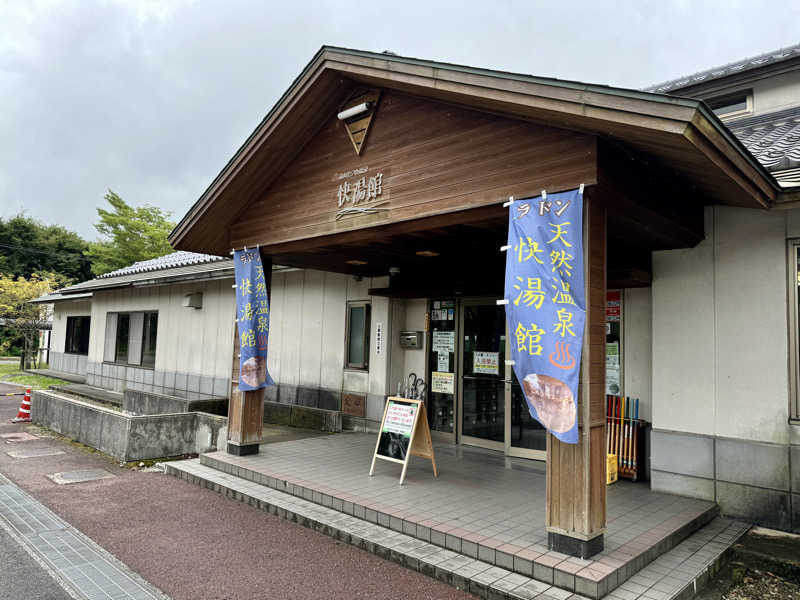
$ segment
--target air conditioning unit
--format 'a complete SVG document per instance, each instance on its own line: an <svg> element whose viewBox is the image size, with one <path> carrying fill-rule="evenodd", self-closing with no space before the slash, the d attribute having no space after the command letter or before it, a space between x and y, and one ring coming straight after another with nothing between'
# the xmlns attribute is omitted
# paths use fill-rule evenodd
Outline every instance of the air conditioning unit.
<svg viewBox="0 0 800 600"><path fill-rule="evenodd" d="M202 301L203 295L201 291L196 293L188 294L184 296L183 302L183 306L198 309L202 309Z"/></svg>

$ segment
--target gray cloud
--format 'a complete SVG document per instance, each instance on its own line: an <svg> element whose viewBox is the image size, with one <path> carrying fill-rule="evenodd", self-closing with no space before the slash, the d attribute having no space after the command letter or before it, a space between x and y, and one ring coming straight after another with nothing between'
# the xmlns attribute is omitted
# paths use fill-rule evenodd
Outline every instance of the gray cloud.
<svg viewBox="0 0 800 600"><path fill-rule="evenodd" d="M593 2L378 2L341 1L333 2L115 2L96 0L33 3L23 0L0 5L0 198L0 216L8 217L22 209L48 223L60 223L93 239L96 211L108 187L133 204L152 203L174 212L176 220L193 203L321 45L331 44L492 68L636 88L797 42L800 38L800 5L785 5L776 11L774 2Z"/></svg>

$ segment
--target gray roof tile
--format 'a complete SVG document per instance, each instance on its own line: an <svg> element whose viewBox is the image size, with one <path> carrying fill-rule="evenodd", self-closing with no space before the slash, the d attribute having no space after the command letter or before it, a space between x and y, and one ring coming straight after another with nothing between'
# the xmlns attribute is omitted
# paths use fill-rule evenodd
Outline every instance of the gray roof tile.
<svg viewBox="0 0 800 600"><path fill-rule="evenodd" d="M160 270L183 266L208 263L225 260L230 260L223 257L199 253L184 251L178 251L167 255L144 261L140 261L126 267L101 275L101 279Z"/></svg>
<svg viewBox="0 0 800 600"><path fill-rule="evenodd" d="M734 121L727 123L730 129L756 158L767 168L772 171L791 169L800 166L800 106Z"/></svg>
<svg viewBox="0 0 800 600"><path fill-rule="evenodd" d="M643 91L659 93L673 93L677 90L734 74L761 67L765 65L784 61L796 57L800 57L800 43L756 56L733 62L726 65L716 67L687 76L682 77L647 87Z"/></svg>

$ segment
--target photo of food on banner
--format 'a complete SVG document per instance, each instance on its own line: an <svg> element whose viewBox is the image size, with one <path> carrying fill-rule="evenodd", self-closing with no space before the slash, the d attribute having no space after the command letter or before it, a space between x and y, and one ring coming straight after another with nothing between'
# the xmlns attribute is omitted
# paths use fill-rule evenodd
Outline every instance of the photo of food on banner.
<svg viewBox="0 0 800 600"><path fill-rule="evenodd" d="M567 443L577 443L577 394L586 310L584 283L583 244L583 191L576 190L513 201L509 207L509 225L505 283L506 313L511 341L511 358L514 362L513 370L521 386L531 415L560 440Z"/></svg>
<svg viewBox="0 0 800 600"><path fill-rule="evenodd" d="M237 330L240 352L240 368L239 391L253 391L274 383L267 370L267 363L269 328L269 300L267 284L259 251L255 249L234 251L234 261L236 285L237 311Z"/></svg>

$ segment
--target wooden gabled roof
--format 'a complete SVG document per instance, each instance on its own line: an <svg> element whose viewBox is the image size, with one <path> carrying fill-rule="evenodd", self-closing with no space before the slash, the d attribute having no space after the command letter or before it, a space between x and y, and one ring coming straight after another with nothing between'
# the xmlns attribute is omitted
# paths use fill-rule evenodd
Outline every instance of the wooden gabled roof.
<svg viewBox="0 0 800 600"><path fill-rule="evenodd" d="M396 56L324 46L320 50L172 232L169 240L176 249L222 254L229 250L229 226L254 199L261 196L358 85L396 90L476 110L592 134L617 141L668 168L693 185L707 204L726 204L757 208L768 208L780 191L774 179L706 106L700 101L618 88L474 68Z"/></svg>

